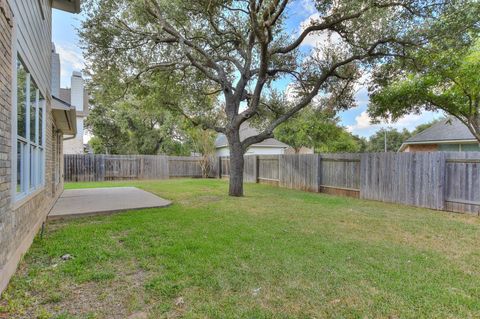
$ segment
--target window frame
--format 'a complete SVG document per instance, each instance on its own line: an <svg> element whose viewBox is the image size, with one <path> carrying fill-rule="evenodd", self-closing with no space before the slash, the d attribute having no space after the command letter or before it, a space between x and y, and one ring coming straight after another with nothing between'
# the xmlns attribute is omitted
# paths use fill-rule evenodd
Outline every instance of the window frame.
<svg viewBox="0 0 480 319"><path fill-rule="evenodd" d="M18 202L26 198L44 188L46 179L45 172L46 124L46 98L35 83L32 75L29 71L16 47L14 41L12 53L12 114L11 118L12 122L12 163L11 167L12 189L12 203ZM25 86L25 137L18 135L18 73L18 63L21 63L26 73ZM35 134L33 140L31 137L31 117L32 107L34 108L35 120L34 126ZM20 171L20 187L18 184L17 178L18 174L18 147L21 147ZM35 99L32 106L31 91L35 84L35 91L34 95ZM40 111L42 120L40 123Z"/></svg>

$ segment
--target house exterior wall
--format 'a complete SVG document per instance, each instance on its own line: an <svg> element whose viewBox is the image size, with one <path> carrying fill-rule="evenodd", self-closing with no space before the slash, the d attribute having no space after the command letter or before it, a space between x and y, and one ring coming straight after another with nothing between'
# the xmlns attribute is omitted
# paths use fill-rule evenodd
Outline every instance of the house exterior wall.
<svg viewBox="0 0 480 319"><path fill-rule="evenodd" d="M248 148L245 154L246 155L280 155L284 154L285 150L285 148L281 147L260 147L253 145L252 147Z"/></svg>
<svg viewBox="0 0 480 319"><path fill-rule="evenodd" d="M58 53L56 51L55 46L52 42L51 64L51 90L52 90L51 94L56 97L60 97L60 90L61 72L60 57Z"/></svg>
<svg viewBox="0 0 480 319"><path fill-rule="evenodd" d="M51 0L28 1L22 0L2 0L9 2L15 18L17 40L18 44L17 48L19 53L22 57L27 68L32 75L44 96L50 96L51 76L51 19L52 15L51 4Z"/></svg>
<svg viewBox="0 0 480 319"><path fill-rule="evenodd" d="M216 156L219 157L219 156L224 157L229 156L229 151L228 147L220 147L222 148L217 148L216 151Z"/></svg>
<svg viewBox="0 0 480 319"><path fill-rule="evenodd" d="M480 149L479 144L475 143L463 143L459 144L439 144L438 146L440 151L476 151L476 152L480 151Z"/></svg>
<svg viewBox="0 0 480 319"><path fill-rule="evenodd" d="M451 151L456 152L460 151L460 144L439 144L438 146L438 150L441 151Z"/></svg>
<svg viewBox="0 0 480 319"><path fill-rule="evenodd" d="M247 153L246 151L245 155L281 155L285 153L285 148L279 147L262 147L253 145L252 147L248 148ZM228 156L230 155L228 147L222 147L216 149L216 156Z"/></svg>
<svg viewBox="0 0 480 319"><path fill-rule="evenodd" d="M412 145L408 145L405 149L404 152L431 152L438 151L438 145L436 144L410 144Z"/></svg>
<svg viewBox="0 0 480 319"><path fill-rule="evenodd" d="M480 145L477 143L446 143L442 144L413 144L407 145L403 152L432 152L436 151L455 152L459 151L466 152L474 151L475 152L480 152Z"/></svg>
<svg viewBox="0 0 480 319"><path fill-rule="evenodd" d="M80 72L74 71L71 78L71 105L75 107L77 112L83 112L84 104L84 81Z"/></svg>
<svg viewBox="0 0 480 319"><path fill-rule="evenodd" d="M471 143L467 144L460 144L460 148L462 152L468 152L472 151L476 152L480 152L480 144L478 143Z"/></svg>
<svg viewBox="0 0 480 319"><path fill-rule="evenodd" d="M74 71L71 78L71 87L70 91L71 101L70 101L72 106L75 106L77 112L76 123L77 133L75 137L76 138L65 140L63 144L64 150L64 154L83 154L85 153L83 140L84 136L84 121L86 116L88 112L88 109L85 109L85 99L86 97L84 80L81 73Z"/></svg>
<svg viewBox="0 0 480 319"><path fill-rule="evenodd" d="M289 147L286 149L285 150L284 154L315 154L314 149L305 147L302 146L299 150L295 150L293 147Z"/></svg>
<svg viewBox="0 0 480 319"><path fill-rule="evenodd" d="M10 278L15 271L19 261L30 245L63 187L61 179L55 181L54 174L54 167L61 165L62 157L55 156L55 138L62 135L55 128L52 117L50 88L51 16L50 0L34 1L12 0L0 0L0 82L0 240L0 293L5 288ZM29 70L32 78L46 98L45 138L44 151L44 184L35 191L20 199L15 199L16 159L16 94L14 65L16 60L17 52Z"/></svg>
<svg viewBox="0 0 480 319"><path fill-rule="evenodd" d="M63 146L64 154L83 154L85 153L84 149L83 138L83 118L81 118L77 117L76 122L77 120L77 134L75 138L66 140L63 142Z"/></svg>
<svg viewBox="0 0 480 319"><path fill-rule="evenodd" d="M11 167L12 157L11 140L12 86L12 50L13 45L12 41L13 31L13 19L11 10L8 4L4 0L0 0L0 101L0 263L1 267L0 274L0 292L6 284L3 279L5 276L2 268L3 268L6 262L9 249L9 244L8 240L13 234L12 228L11 191L11 185L12 171Z"/></svg>

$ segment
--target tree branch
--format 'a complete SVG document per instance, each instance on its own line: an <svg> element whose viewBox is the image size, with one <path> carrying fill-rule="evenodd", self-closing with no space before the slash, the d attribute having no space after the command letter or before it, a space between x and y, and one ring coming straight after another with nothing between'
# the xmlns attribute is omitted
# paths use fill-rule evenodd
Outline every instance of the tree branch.
<svg viewBox="0 0 480 319"><path fill-rule="evenodd" d="M335 15L331 15L325 18L325 22L316 25L312 25L306 28L302 32L298 38L290 44L286 46L282 47L278 47L274 49L270 52L271 55L288 53L299 47L310 33L317 31L328 30L341 23L347 21L359 18L365 13L370 10L374 8L385 8L389 7L400 6L406 6L398 2L391 2L382 4L376 3L370 6L365 7L352 14L347 15L336 18L335 19Z"/></svg>

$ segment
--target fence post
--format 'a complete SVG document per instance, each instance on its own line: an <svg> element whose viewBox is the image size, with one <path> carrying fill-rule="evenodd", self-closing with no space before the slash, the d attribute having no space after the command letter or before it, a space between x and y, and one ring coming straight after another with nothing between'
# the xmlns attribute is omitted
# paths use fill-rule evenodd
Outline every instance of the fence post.
<svg viewBox="0 0 480 319"><path fill-rule="evenodd" d="M259 155L255 155L255 183L259 183Z"/></svg>
<svg viewBox="0 0 480 319"><path fill-rule="evenodd" d="M446 209L446 201L445 203L446 197L446 191L447 165L446 163L447 159L445 153L442 152L438 154L440 158L438 159L439 181L438 190L436 190L440 193L438 195L439 201L437 209L444 210Z"/></svg>
<svg viewBox="0 0 480 319"><path fill-rule="evenodd" d="M321 192L322 178L322 161L321 154L317 154L317 190L315 190L319 193Z"/></svg>
<svg viewBox="0 0 480 319"><path fill-rule="evenodd" d="M218 156L218 178L221 179L222 177L222 157L220 156Z"/></svg>
<svg viewBox="0 0 480 319"><path fill-rule="evenodd" d="M104 181L105 179L105 170L106 172L105 165L105 155L100 155L100 166L101 174L99 174L100 181Z"/></svg>

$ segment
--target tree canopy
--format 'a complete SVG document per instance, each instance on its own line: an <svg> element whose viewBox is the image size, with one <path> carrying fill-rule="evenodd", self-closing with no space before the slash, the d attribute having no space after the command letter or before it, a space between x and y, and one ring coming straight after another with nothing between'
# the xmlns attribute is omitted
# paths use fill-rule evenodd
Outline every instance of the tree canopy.
<svg viewBox="0 0 480 319"><path fill-rule="evenodd" d="M362 144L343 127L339 123L339 119L333 111L327 111L317 110L311 107L309 107L293 117L288 121L280 125L275 131L275 137L290 146L297 152L303 147L311 148L316 152L358 152L362 150Z"/></svg>
<svg viewBox="0 0 480 319"><path fill-rule="evenodd" d="M272 136L275 128L309 105L315 97L324 110L338 110L354 106L355 83L374 63L384 63L410 52L409 48L423 45L430 34L427 30L429 25L445 12L457 13L457 8L469 1L437 0L336 0L314 1L318 16L296 34L287 26L289 11L297 1L279 0L90 0L86 6L88 18L83 22L81 33L88 67L94 81L101 80L107 83L112 75L120 78L127 88L133 82L149 81L161 72L176 82L173 99L164 104L179 112L194 123L225 134L229 143L231 157L229 194L239 196L243 195L243 154L249 146ZM241 141L239 131L241 123L252 119L262 123L260 133ZM289 81L294 95L284 103L277 104L276 84L280 79ZM325 36L326 41L306 54L299 50L310 35ZM214 103L204 103L205 99L216 94L222 94Z"/></svg>
<svg viewBox="0 0 480 319"><path fill-rule="evenodd" d="M189 154L188 142L189 137L186 133L185 119L177 112L169 108L169 103L175 99L176 88L170 79L159 73L155 78L148 82L132 84L127 92L118 77L97 79L95 83L89 82L92 108L86 122L87 127L95 137L92 142L92 146L96 152L115 154L167 154L174 155Z"/></svg>
<svg viewBox="0 0 480 319"><path fill-rule="evenodd" d="M394 121L409 113L420 113L424 110L441 110L456 117L467 126L474 136L480 141L480 7L480 2L474 0L460 8L464 14L453 16L447 13L433 25L430 32L435 32L436 36L432 37L427 45L414 49L408 59L398 58L390 65L384 65L375 72L375 82L371 89L371 102L369 108L370 115L376 118L388 118ZM457 16L463 17L460 21Z"/></svg>
<svg viewBox="0 0 480 319"><path fill-rule="evenodd" d="M383 128L379 130L369 138L366 150L368 152L385 152L385 140L386 142L386 152L397 152L405 140L409 138L411 134L408 130L404 129L401 131L394 129Z"/></svg>

